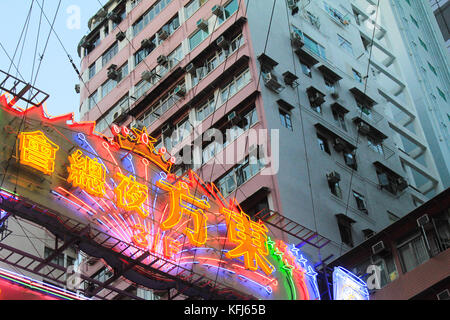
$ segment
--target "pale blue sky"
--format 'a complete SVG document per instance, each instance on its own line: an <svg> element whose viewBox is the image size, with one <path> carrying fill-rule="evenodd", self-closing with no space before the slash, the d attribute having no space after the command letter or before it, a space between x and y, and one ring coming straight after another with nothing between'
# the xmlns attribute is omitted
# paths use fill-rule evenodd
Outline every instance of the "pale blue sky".
<svg viewBox="0 0 450 320"><path fill-rule="evenodd" d="M36 83L36 87L48 93L50 97L47 101L47 109L49 114L55 116L63 113L74 112L78 120L79 97L74 88L78 82L78 78L65 53L54 34L52 32L42 63ZM98 0L62 0L54 28L79 69L80 61L77 52L77 46L80 40L88 31L87 22L101 7ZM0 22L1 33L0 42L12 58L33 0L0 0L0 11L2 15ZM52 22L59 0L34 0L28 31L21 59L20 54L22 49L23 37L14 61L18 67L21 74L27 81L31 81L32 68L41 10L37 2L43 6L46 16ZM43 16L35 65L35 71L39 63L39 57L43 52L46 40L51 27ZM70 11L71 6L77 6L80 10L80 28L68 28L68 22L72 21L74 11ZM0 69L7 72L12 64L3 50L0 46ZM13 65L10 70L11 75L16 75L16 71ZM102 4L106 3L106 0L99 0Z"/></svg>

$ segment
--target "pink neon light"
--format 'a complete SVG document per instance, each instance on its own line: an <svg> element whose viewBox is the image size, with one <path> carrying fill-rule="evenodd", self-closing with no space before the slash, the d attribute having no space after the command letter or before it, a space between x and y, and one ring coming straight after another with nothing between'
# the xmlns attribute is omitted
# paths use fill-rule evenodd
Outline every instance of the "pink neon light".
<svg viewBox="0 0 450 320"><path fill-rule="evenodd" d="M90 209L92 213L97 214L97 212L84 202L80 199L68 191L61 187L59 187L57 188L64 192L70 195L86 206L86 207ZM85 210L87 209L82 208Z"/></svg>

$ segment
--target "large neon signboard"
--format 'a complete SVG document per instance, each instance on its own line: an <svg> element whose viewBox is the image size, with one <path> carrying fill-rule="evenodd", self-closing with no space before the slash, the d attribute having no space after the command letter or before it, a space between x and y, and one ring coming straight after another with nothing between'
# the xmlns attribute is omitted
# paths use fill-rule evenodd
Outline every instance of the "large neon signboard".
<svg viewBox="0 0 450 320"><path fill-rule="evenodd" d="M155 140L143 129L111 126L112 138L94 131L95 122L75 123L71 114L53 118L47 117L42 108L32 107L25 111L9 104L4 95L0 99L0 140L4 147L0 154L0 161L11 161L12 165L5 180L2 191L11 194L14 189L16 196L31 200L66 216L91 225L125 242L157 255L161 261L147 261L158 266L168 274L177 276L180 268L192 270L224 284L231 289L239 291L258 299L291 299L314 300L320 299L314 269L295 246L286 244L280 240L271 240L269 228L262 222L251 220L234 199L226 200L212 183L206 183L192 171L180 178L169 171L176 160L167 154L165 149L156 150L154 146ZM24 125L18 133L19 124L25 117ZM171 261L167 268L165 261Z"/></svg>

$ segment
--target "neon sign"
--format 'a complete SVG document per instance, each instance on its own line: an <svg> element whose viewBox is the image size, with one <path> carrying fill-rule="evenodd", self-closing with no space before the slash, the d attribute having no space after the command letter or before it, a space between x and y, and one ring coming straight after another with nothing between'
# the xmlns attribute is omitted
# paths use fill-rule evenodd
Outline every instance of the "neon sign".
<svg viewBox="0 0 450 320"><path fill-rule="evenodd" d="M17 190L18 197L28 199L61 214L86 224L95 224L96 228L126 243L150 252L159 258L153 261L146 259L141 263L151 264L172 277L180 276L186 270L206 275L210 282L219 281L237 292L250 295L258 299L320 299L315 270L296 247L270 238L271 230L261 221L254 221L244 212L235 199L226 200L213 183L207 183L191 170L186 176L177 177L170 171L175 159L163 148L156 150L154 146L156 140L149 136L145 128L141 129L111 126L112 138L94 131L95 122L75 123L71 114L49 119L41 108L33 107L25 111L9 105L4 97L0 97L0 141L6 145L14 145L16 137L7 126L26 114L28 123L18 137L20 144L15 152L25 174L16 177L14 171L10 171L5 182L5 190ZM125 248L122 252L132 257L135 251ZM0 156L0 162L9 157L4 151Z"/></svg>
<svg viewBox="0 0 450 320"><path fill-rule="evenodd" d="M355 275L349 271L341 267L336 267L333 272L333 280L334 300L369 300L369 294L367 286L362 280Z"/></svg>

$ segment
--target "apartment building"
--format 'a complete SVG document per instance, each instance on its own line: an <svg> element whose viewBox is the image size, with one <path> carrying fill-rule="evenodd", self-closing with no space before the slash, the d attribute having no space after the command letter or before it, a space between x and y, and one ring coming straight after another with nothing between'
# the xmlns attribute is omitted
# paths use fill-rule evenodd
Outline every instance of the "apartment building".
<svg viewBox="0 0 450 320"><path fill-rule="evenodd" d="M424 130L426 138L445 188L450 186L450 169L448 161L450 155L449 128L450 63L449 54L434 15L428 3L423 1L391 1L392 5L382 7L382 19L388 22L395 20L396 24L392 23L396 37L392 43L398 55L399 62L416 107L418 118ZM423 165L424 156L416 153L412 156ZM409 143L405 142L405 151L409 152ZM440 8L446 7L441 0ZM423 178L415 174L416 179L420 180Z"/></svg>
<svg viewBox="0 0 450 320"><path fill-rule="evenodd" d="M180 175L188 169L194 169L204 180L214 182L226 197L235 197L250 215L270 210L332 241L324 248L303 248L315 261L340 255L426 201L428 197L443 190L443 185L418 115L417 105L406 80L409 75L405 69L396 44L401 38L397 25L386 19L376 19L393 5L383 0L378 11L374 1L276 1L252 1L198 0L178 2L168 0L142 1L110 1L90 21L90 32L79 44L82 74L80 114L83 120L97 120L97 130L108 134L110 124L142 126L178 159L191 161L178 161L173 171ZM274 130L265 147L247 143L248 133ZM232 163L218 161L236 149L243 154ZM205 137L211 127L220 132L223 138L220 142ZM192 146L203 135L201 150L196 152ZM278 164L272 157L279 154ZM291 242L301 241L291 236Z"/></svg>

